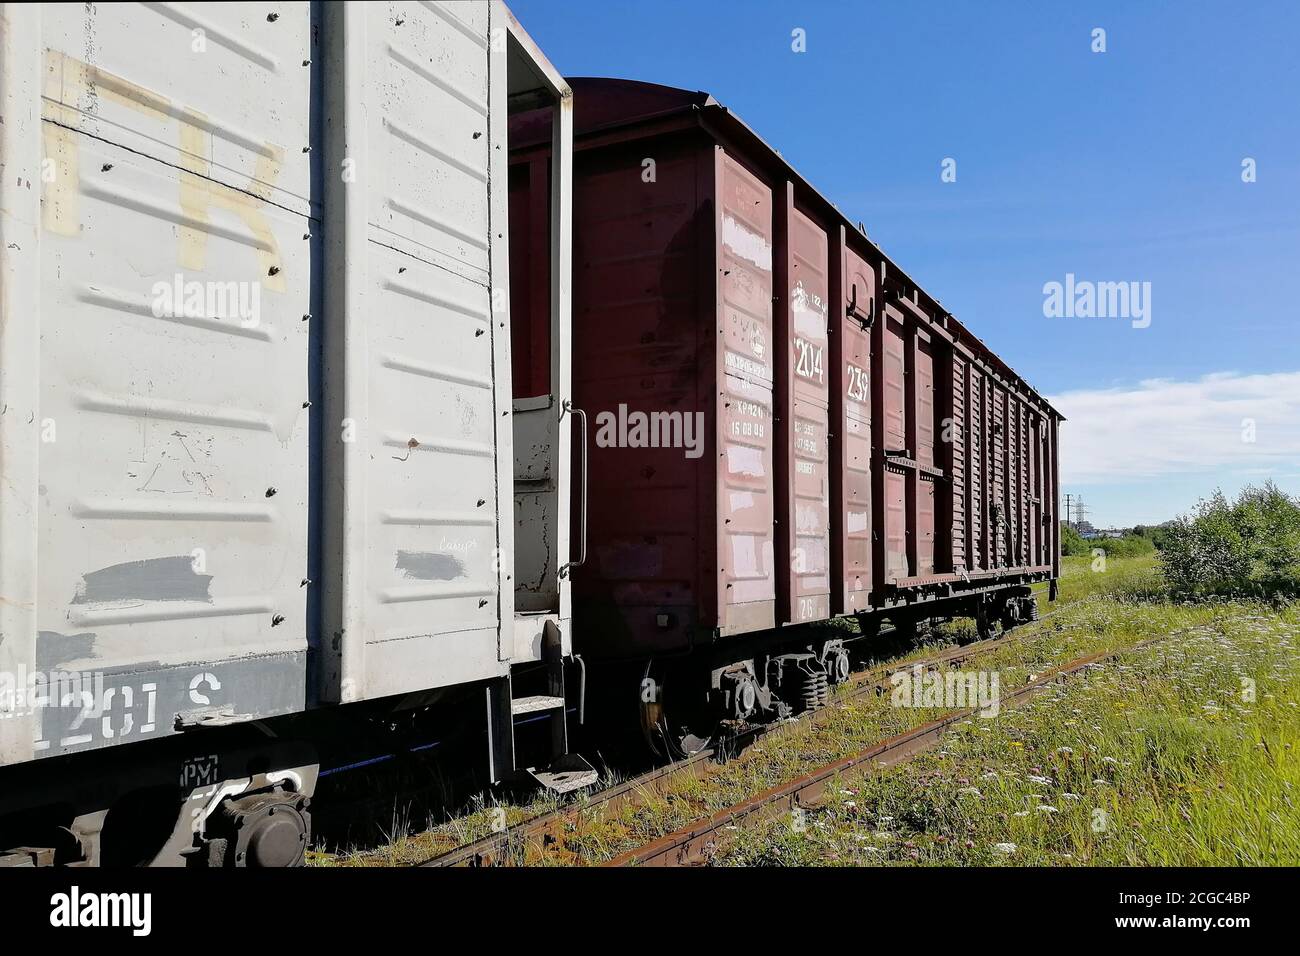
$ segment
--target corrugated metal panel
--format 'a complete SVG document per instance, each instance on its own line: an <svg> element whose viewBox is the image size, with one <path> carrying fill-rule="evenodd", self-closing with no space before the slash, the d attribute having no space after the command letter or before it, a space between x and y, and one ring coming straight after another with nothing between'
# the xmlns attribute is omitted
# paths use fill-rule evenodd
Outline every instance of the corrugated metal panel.
<svg viewBox="0 0 1300 956"><path fill-rule="evenodd" d="M830 616L830 538L828 433L829 429L829 392L826 366L828 339L828 243L825 231L795 208L789 213L788 250L788 332L792 336L788 369L792 407L790 415L790 473L784 477L793 521L789 622L802 622L825 619Z"/></svg>
<svg viewBox="0 0 1300 956"><path fill-rule="evenodd" d="M1042 537L1041 519L1043 494L1042 481L1042 442L1041 417L1033 413L1028 437L1029 455L1028 459L1030 475L1029 482L1031 499L1028 524L1030 562L1034 565L1041 565L1045 563L1041 545Z"/></svg>
<svg viewBox="0 0 1300 956"><path fill-rule="evenodd" d="M910 576L907 552L906 475L891 469L886 471L885 478L886 565L885 581L893 581Z"/></svg>
<svg viewBox="0 0 1300 956"><path fill-rule="evenodd" d="M917 420L916 424L917 446L913 457L923 465L934 467L935 463L935 390L934 361L929 342L919 342L916 354L916 368L915 383Z"/></svg>
<svg viewBox="0 0 1300 956"><path fill-rule="evenodd" d="M952 418L949 428L951 455L951 499L952 503L951 552L954 572L968 569L968 513L967 498L969 490L967 482L969 439L968 434L966 361L959 355L954 355L952 361Z"/></svg>
<svg viewBox="0 0 1300 956"><path fill-rule="evenodd" d="M40 571L37 631L27 668L98 676L103 685L74 706L43 708L31 752L41 757L172 733L174 714L214 709L252 718L301 709L307 701L308 594L309 402L310 327L301 318L312 311L313 226L318 210L311 196L308 158L312 43L307 5L267 4L254 23L247 10L215 7L194 15L170 6L44 5L40 33L18 38L43 50L41 101L47 176L32 177L42 196L38 312L22 318L40 326L38 541L28 557ZM205 31L202 56L192 49L196 27ZM286 14L270 23L267 10Z"/></svg>
<svg viewBox="0 0 1300 956"><path fill-rule="evenodd" d="M987 433L988 423L984 377L978 367L972 363L968 367L970 435L971 447L969 458L971 467L969 500L971 511L972 570L988 569L987 517L988 503Z"/></svg>
<svg viewBox="0 0 1300 956"><path fill-rule="evenodd" d="M617 654L650 647L677 649L703 633L741 634L773 627L777 561L774 556L772 195L769 187L724 152L698 140L679 139L654 143L655 181L648 186L622 150L580 153L575 169L574 364L575 398L599 426L601 414L685 417L697 441L696 447L619 447L595 430L590 465L589 563L573 579L580 616L603 633L598 653Z"/></svg>
<svg viewBox="0 0 1300 956"><path fill-rule="evenodd" d="M364 104L364 126L358 116L347 132L362 139L343 152L357 164L348 213L365 218L365 242L342 257L357 296L349 305L364 310L365 321L348 326L344 366L365 395L351 394L340 418L356 421L355 442L343 437L341 453L350 459L348 510L360 510L357 541L341 553L338 571L355 586L346 593L339 692L341 700L381 696L489 677L503 671L513 640L501 641L503 619L513 628L513 590L500 585L513 564L511 539L501 534L501 515L511 507L513 460L508 453L508 336L493 314L492 287L506 284L505 248L491 234L506 227L504 58L489 55L492 4L404 4L397 16L382 4L345 8L343 16L365 39L348 94ZM336 556L326 549L327 573Z"/></svg>
<svg viewBox="0 0 1300 956"><path fill-rule="evenodd" d="M1006 451L1007 435L1006 392L999 387L993 386L992 427L990 431L991 461L991 482L990 533L993 539L993 567L1001 568L1007 566L1008 490Z"/></svg>
<svg viewBox="0 0 1300 956"><path fill-rule="evenodd" d="M400 14L377 4L369 6L368 161L384 174L367 192L367 216L374 244L387 243L483 285L490 272L489 219L501 212L490 207L504 199L489 192L490 162L493 140L489 133L489 5L484 3L440 3L402 3Z"/></svg>
<svg viewBox="0 0 1300 956"><path fill-rule="evenodd" d="M1019 505L1018 512L1020 521L1019 548L1020 557L1023 564L1027 565L1031 563L1030 532L1032 501L1032 485L1031 481L1032 467L1030 456L1030 435L1031 425L1029 408L1022 402L1018 400L1019 412L1019 443L1018 450L1019 486Z"/></svg>
<svg viewBox="0 0 1300 956"><path fill-rule="evenodd" d="M1019 404L1013 395L1007 394L1006 400L1006 562L1012 566L1019 563L1019 542L1021 538L1021 454L1021 430L1019 426Z"/></svg>
<svg viewBox="0 0 1300 956"><path fill-rule="evenodd" d="M936 491L935 480L923 477L918 486L917 521L917 543L918 561L915 575L922 576L934 574L936 570L935 551L936 529Z"/></svg>
<svg viewBox="0 0 1300 956"><path fill-rule="evenodd" d="M1017 566L1027 563L1028 548L1027 539L1027 454L1025 438L1026 419L1023 405L1018 398L1014 400L1013 433L1015 474L1013 512L1015 518L1014 547L1013 561Z"/></svg>
<svg viewBox="0 0 1300 956"><path fill-rule="evenodd" d="M685 447L649 447L649 434L631 434L632 416L676 411L680 422L694 426L698 412L711 424L716 392L703 341L712 346L713 322L701 330L702 315L714 316L712 295L700 296L698 260L711 263L711 227L697 222L702 176L712 177L712 164L701 174L697 147L678 145L656 149L656 184L644 189L636 166L602 154L581 156L574 173L574 401L591 416L588 534L590 551L587 565L574 573L574 597L585 614L604 613L602 640L685 642L698 613L713 628L717 536L699 537L699 512L710 510L717 472L711 457L688 458ZM658 629L655 616L661 612L674 615L672 628Z"/></svg>
<svg viewBox="0 0 1300 956"><path fill-rule="evenodd" d="M843 585L844 593L841 605L846 612L867 607L872 579L871 560L872 542L871 487L871 336L864 319L875 314L875 272L861 257L851 250L845 250L844 281L844 302L855 304L852 310L846 308L840 327L840 344L842 359L840 398L843 402L842 439L843 471L842 483Z"/></svg>
<svg viewBox="0 0 1300 956"><path fill-rule="evenodd" d="M313 204L310 171L311 70L303 64L313 56L309 4L271 2L254 6L243 4L194 5L110 3L94 5L44 4L40 37L45 56L43 90L47 124L109 142L193 175L181 179L188 191L184 211L199 221L182 223L179 242L197 246L188 255L201 257L204 229L215 210L243 204L247 216L258 216L256 203L243 203L245 194L274 202L304 216ZM72 152L86 141L47 129L46 136ZM76 194L55 189L50 196L75 223L75 211L65 206ZM238 196L210 187L208 182L230 187Z"/></svg>
<svg viewBox="0 0 1300 956"><path fill-rule="evenodd" d="M33 668L40 615L38 605L38 569L34 560L41 517L39 512L41 435L39 430L41 342L40 302L43 279L41 272L41 172L44 159L40 94L43 72L42 47L32 39L39 36L41 9L37 3L6 7L0 31L0 148L5 170L0 179L0 409L0 465L5 480L0 481L0 610L0 673L19 676ZM32 708L18 708L7 693L0 696L0 765L31 758L39 721Z"/></svg>
<svg viewBox="0 0 1300 956"><path fill-rule="evenodd" d="M883 331L883 367L885 452L892 453L907 450L905 413L905 351L903 328L892 319L886 319Z"/></svg>
<svg viewBox="0 0 1300 956"><path fill-rule="evenodd" d="M717 228L719 333L722 346L719 358L720 398L718 443L724 460L718 486L719 548L719 628L726 633L739 633L772 626L776 584L773 527L774 509L773 410L773 197L770 189L730 157L719 151Z"/></svg>
<svg viewBox="0 0 1300 956"><path fill-rule="evenodd" d="M1050 552L1053 577L1061 574L1061 525L1059 520L1060 494L1060 483L1059 420L1054 416L1049 423L1048 450L1049 462L1046 469L1050 477L1050 489L1049 500L1051 509L1048 526L1051 530L1051 539Z"/></svg>

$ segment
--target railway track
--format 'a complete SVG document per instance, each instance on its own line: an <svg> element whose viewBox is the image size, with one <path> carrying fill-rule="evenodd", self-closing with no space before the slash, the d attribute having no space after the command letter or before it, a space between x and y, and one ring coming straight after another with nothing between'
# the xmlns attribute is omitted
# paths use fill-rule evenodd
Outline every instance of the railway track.
<svg viewBox="0 0 1300 956"><path fill-rule="evenodd" d="M977 713L975 708L951 711L938 719L888 739L759 794L637 848L625 852L601 865L613 867L638 866L678 867L705 864L727 841L727 834L798 809L816 809L826 788L847 772L863 768L881 769L900 764L936 746L951 727ZM1120 656L1141 650L1186 632L1185 628L1120 650L1085 656L1054 668L999 700L1001 709L1014 709L1025 705L1044 689Z"/></svg>
<svg viewBox="0 0 1300 956"><path fill-rule="evenodd" d="M734 754L777 730L791 726L791 721L763 725L724 740L689 757L654 769L574 802L520 822L415 865L423 867L474 867L527 865L553 859L564 860L564 833L572 830L584 814L611 814L660 790L666 782L704 776ZM891 675L920 666L927 672L976 660L1008 645L1008 637L1084 602L1077 601L1042 615L1036 620L995 637L953 647L923 659L877 665L854 675L827 706L805 713L794 722L813 727L820 725L838 708L889 688ZM918 731L911 731L895 741L913 736ZM931 724L918 730L933 730Z"/></svg>

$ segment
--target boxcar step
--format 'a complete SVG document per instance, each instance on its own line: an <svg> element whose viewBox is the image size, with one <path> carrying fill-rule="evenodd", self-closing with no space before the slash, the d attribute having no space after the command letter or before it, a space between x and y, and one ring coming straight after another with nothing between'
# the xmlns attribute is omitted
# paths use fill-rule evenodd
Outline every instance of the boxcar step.
<svg viewBox="0 0 1300 956"><path fill-rule="evenodd" d="M565 705L565 697L542 695L537 695L511 699L511 713L515 716L552 710L563 709Z"/></svg>
<svg viewBox="0 0 1300 956"><path fill-rule="evenodd" d="M580 755L569 753L557 758L545 768L528 768L526 773L534 779L538 785L558 794L567 793L597 784L599 773Z"/></svg>

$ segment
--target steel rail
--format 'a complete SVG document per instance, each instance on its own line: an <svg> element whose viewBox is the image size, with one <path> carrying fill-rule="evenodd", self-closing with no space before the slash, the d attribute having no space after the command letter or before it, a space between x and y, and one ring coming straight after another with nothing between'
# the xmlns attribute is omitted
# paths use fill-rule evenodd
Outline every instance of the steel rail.
<svg viewBox="0 0 1300 956"><path fill-rule="evenodd" d="M726 841L725 830L747 826L797 809L814 809L828 785L848 771L865 768L882 769L904 762L938 745L950 727L976 714L979 708L967 708L949 712L936 720L874 744L865 749L772 788L607 861L603 866L659 866L670 867L696 865L707 861ZM1050 670L998 701L1001 709L1015 709L1028 703L1040 692L1097 665L1142 650L1191 630L1181 629L1128 647L1086 656Z"/></svg>
<svg viewBox="0 0 1300 956"><path fill-rule="evenodd" d="M1080 599L994 637L947 649L928 658L877 665L855 674L825 706L805 713L794 721L775 722L758 726L685 758L659 767L593 794L585 800L575 801L520 822L413 865L419 867L478 867L510 865L512 860L525 856L531 847L543 852L547 847L560 844L565 828L593 809L608 813L643 797L667 780L705 775L710 768L727 759L736 743L751 744L774 732L801 723L815 728L832 712L866 695L888 687L892 675L921 666L927 671L948 665L966 662L1008 646L1007 639L1028 625L1041 622L1089 600ZM893 628L879 632L881 637L893 632Z"/></svg>

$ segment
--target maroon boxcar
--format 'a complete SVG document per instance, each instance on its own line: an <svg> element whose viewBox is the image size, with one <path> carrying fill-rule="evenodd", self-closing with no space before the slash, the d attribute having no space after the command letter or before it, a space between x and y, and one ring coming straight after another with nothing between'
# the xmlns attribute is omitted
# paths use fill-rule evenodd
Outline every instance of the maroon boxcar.
<svg viewBox="0 0 1300 956"><path fill-rule="evenodd" d="M1029 586L1059 574L1057 443L1058 413L879 249L747 126L708 95L623 80L575 79L573 376L575 403L594 418L587 477L589 562L574 572L575 644L589 659L678 660L685 654L706 677L691 720L780 714L814 701L849 668L842 632L800 626L855 614L869 636L883 617L906 629L930 615L972 615L984 630L1036 614ZM545 142L528 134L547 120L534 115L513 127L511 235L527 234L548 174ZM544 321L547 277L541 270L511 292L516 362L526 363L529 324Z"/></svg>

